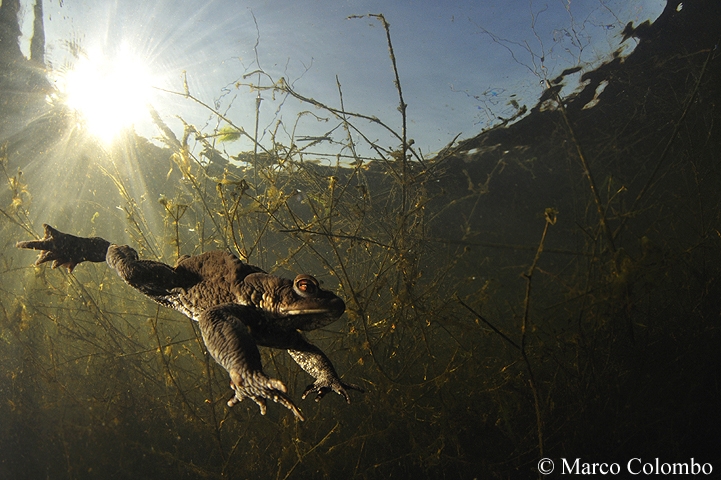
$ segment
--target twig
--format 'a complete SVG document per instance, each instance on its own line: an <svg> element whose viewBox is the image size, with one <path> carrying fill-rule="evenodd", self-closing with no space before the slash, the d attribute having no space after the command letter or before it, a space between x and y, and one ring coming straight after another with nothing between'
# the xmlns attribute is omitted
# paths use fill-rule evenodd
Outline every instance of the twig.
<svg viewBox="0 0 721 480"><path fill-rule="evenodd" d="M386 33L387 42L394 75L394 83L398 93L399 101L399 105L398 109L401 114L402 122L401 137L402 135L401 154L400 159L402 167L402 175L403 181L401 185L402 191L401 220L405 218L407 199L407 194L406 190L408 181L407 176L407 151L409 147L407 137L407 114L406 116L407 104L404 102L400 80L390 34L390 25L385 18L383 14L369 14L369 16L378 19L382 24Z"/></svg>
<svg viewBox="0 0 721 480"><path fill-rule="evenodd" d="M202 107L208 110L226 123L231 127L237 131L240 135L244 136L255 143L255 139L241 127L236 125L232 120L193 95L188 92L179 92L158 87L154 87L156 90L173 95L176 95L184 97L196 103ZM256 146L265 152L265 153L270 154L268 150L260 144Z"/></svg>
<svg viewBox="0 0 721 480"><path fill-rule="evenodd" d="M575 131L570 121L566 107L557 90L555 94L556 100L572 141L576 148L577 154L584 170L584 173L588 180L590 189L592 193L599 218L599 221L608 241L609 247L612 253L616 251L614 243L614 236L609 227L605 213L595 181L591 171L585 154L582 147L575 134ZM550 85L547 81L547 87L550 88Z"/></svg>
<svg viewBox="0 0 721 480"><path fill-rule="evenodd" d="M488 248L492 248L525 251L537 250L537 246L532 245L512 244L489 242L446 239L434 237L426 237L425 240L429 242L434 242L448 245L452 244L468 246L478 246ZM569 255L577 257L582 257L584 256L591 257L595 254L588 252L581 252L573 250L549 248L548 249L544 248L544 252L563 255Z"/></svg>
<svg viewBox="0 0 721 480"><path fill-rule="evenodd" d="M181 388L171 370L169 361L165 356L157 327L157 323L160 315L160 305L157 305L155 316L151 320L151 326L158 346L157 350L160 356L166 373L182 399L182 401L186 406L194 418L204 423L204 421L197 413L192 403L188 399L185 394L185 391Z"/></svg>
<svg viewBox="0 0 721 480"><path fill-rule="evenodd" d="M283 229L277 230L282 233L304 233L323 236L330 238L339 238L362 242L374 244L384 248L391 248L387 245L369 238L352 235L340 234L335 234L327 232L320 232L311 230L306 228L298 227L299 228Z"/></svg>
<svg viewBox="0 0 721 480"><path fill-rule="evenodd" d="M671 146L677 137L677 134L697 94L708 65L716 49L710 49L697 80L692 91L689 95L683 111L676 123L656 164L654 169L630 207L629 211L633 212L639 201L643 198L653 182L655 177L668 154ZM614 237L620 233L625 225L629 217L625 216L618 227L613 234ZM715 45L718 45L718 40Z"/></svg>
<svg viewBox="0 0 721 480"><path fill-rule="evenodd" d="M337 430L340 425L339 421L321 440L306 452L300 455L293 466L288 470L283 478L285 480L289 478L297 466L302 463L303 459L325 443L333 433ZM280 478L280 472L278 472L278 478Z"/></svg>
<svg viewBox="0 0 721 480"><path fill-rule="evenodd" d="M524 302L524 311L521 329L521 344L520 348L521 354L529 374L529 384L533 393L536 416L539 458L544 457L543 428L539 395L532 367L526 351L526 336L529 320L532 277L543 250L545 239L550 225L555 225L557 218L557 212L551 208L547 208L545 212L545 224L541 239L539 243L537 251L529 270L523 275L526 279L526 292Z"/></svg>
<svg viewBox="0 0 721 480"><path fill-rule="evenodd" d="M521 347L498 329L486 319L472 308L461 300L457 294L453 296L460 304L468 310L475 316L483 322L490 328L517 349L521 351Z"/></svg>

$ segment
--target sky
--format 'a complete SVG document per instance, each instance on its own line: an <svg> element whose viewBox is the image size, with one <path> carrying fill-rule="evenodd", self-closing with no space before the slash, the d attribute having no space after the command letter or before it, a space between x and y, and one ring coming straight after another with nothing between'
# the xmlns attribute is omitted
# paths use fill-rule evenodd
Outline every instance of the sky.
<svg viewBox="0 0 721 480"><path fill-rule="evenodd" d="M67 45L75 44L113 59L127 50L145 64L157 88L182 92L184 75L192 94L250 132L254 131L256 92L235 83L259 82L266 86L284 77L298 93L334 107L340 107L339 83L346 110L377 117L400 133L401 118L385 31L378 19L347 17L381 12L390 24L390 31L408 116L408 135L425 156L437 152L457 136L468 138L514 114L518 105L533 106L542 90L543 78L553 78L566 68L581 65L590 70L620 46L620 32L627 22L654 21L664 8L664 0L486 0L482 1L408 0L306 0L286 1L252 0L155 1L139 0L44 0L47 58L54 72L70 71L76 61ZM321 135L337 124L327 112L264 90L259 122L263 143L269 143L270 133L281 121L279 139L287 143L291 137ZM207 109L185 98L155 89L150 102L174 131L180 136L182 119L209 134L219 123ZM23 0L24 49L28 50L33 0ZM372 126L360 123L371 139L392 148L394 140ZM135 129L150 138L159 134L147 116L137 120ZM242 141L227 147L231 153L252 148ZM635 45L632 38L623 44L628 53ZM261 69L266 75L243 76ZM298 117L303 110L314 114Z"/></svg>

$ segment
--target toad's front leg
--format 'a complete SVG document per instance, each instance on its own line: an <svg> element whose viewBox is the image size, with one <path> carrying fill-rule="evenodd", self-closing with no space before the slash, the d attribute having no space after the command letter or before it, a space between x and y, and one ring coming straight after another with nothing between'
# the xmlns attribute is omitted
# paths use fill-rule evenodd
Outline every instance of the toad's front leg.
<svg viewBox="0 0 721 480"><path fill-rule="evenodd" d="M306 388L302 396L303 400L312 393L316 393L315 402L319 401L328 393L332 391L342 396L346 402L350 404L350 397L347 390L353 390L364 393L363 389L354 384L347 384L341 381L332 363L322 350L309 342L301 333L296 330L273 329L267 326L263 328L252 328L253 336L258 344L269 347L286 349L295 362L305 371L316 380Z"/></svg>
<svg viewBox="0 0 721 480"><path fill-rule="evenodd" d="M300 421L304 420L300 411L286 393L287 389L281 381L269 377L263 372L260 355L255 342L241 318L252 321L259 313L253 308L228 303L212 307L204 311L198 318L199 325L206 347L215 360L228 371L235 396L227 404L231 406L245 398L251 398L260 408L261 414L265 415L267 399L287 407Z"/></svg>
<svg viewBox="0 0 721 480"><path fill-rule="evenodd" d="M288 349L288 352L297 364L309 374L315 378L315 381L306 388L302 396L302 400L312 393L316 394L315 401L318 402L328 393L332 391L342 396L348 404L352 403L347 390L354 390L364 393L364 390L355 384L347 384L341 381L331 362L321 350L307 341L306 344L299 349Z"/></svg>

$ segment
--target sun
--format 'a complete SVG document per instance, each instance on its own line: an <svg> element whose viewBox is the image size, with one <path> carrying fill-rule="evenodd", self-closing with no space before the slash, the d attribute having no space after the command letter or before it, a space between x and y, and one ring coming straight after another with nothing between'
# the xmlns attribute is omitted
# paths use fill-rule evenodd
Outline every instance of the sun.
<svg viewBox="0 0 721 480"><path fill-rule="evenodd" d="M122 53L113 58L92 51L86 56L81 57L70 71L65 74L61 81L60 89L63 94L65 104L78 113L87 131L109 145L124 130L145 118L148 114L148 105L151 99L153 79L148 69L143 62L127 53Z"/></svg>

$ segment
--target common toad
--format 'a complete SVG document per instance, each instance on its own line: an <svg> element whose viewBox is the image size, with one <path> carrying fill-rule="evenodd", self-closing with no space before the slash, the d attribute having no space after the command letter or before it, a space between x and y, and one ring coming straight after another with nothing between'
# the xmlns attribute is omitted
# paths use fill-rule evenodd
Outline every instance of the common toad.
<svg viewBox="0 0 721 480"><path fill-rule="evenodd" d="M316 392L316 402L332 390L351 403L347 390L363 391L360 387L342 382L328 357L318 348L307 341L301 332L317 329L336 321L346 311L343 300L330 291L322 289L314 277L300 274L293 280L268 274L258 267L243 262L229 252L213 251L194 256L182 256L174 267L155 261L139 259L136 251L128 246L115 245L99 237L86 238L63 233L48 225L44 225L45 236L41 240L17 242L17 248L41 250L36 265L52 261L53 269L64 265L70 272L82 261L105 262L127 283L160 304L177 310L198 322L206 347L214 359L229 372L234 397L227 402L230 407L247 397L259 405L262 414L266 414L266 400L272 400L288 408L300 420L304 419L300 411L289 397L285 386L280 380L268 377L263 371L257 345L286 350L299 366L316 379L302 394L303 399Z"/></svg>

